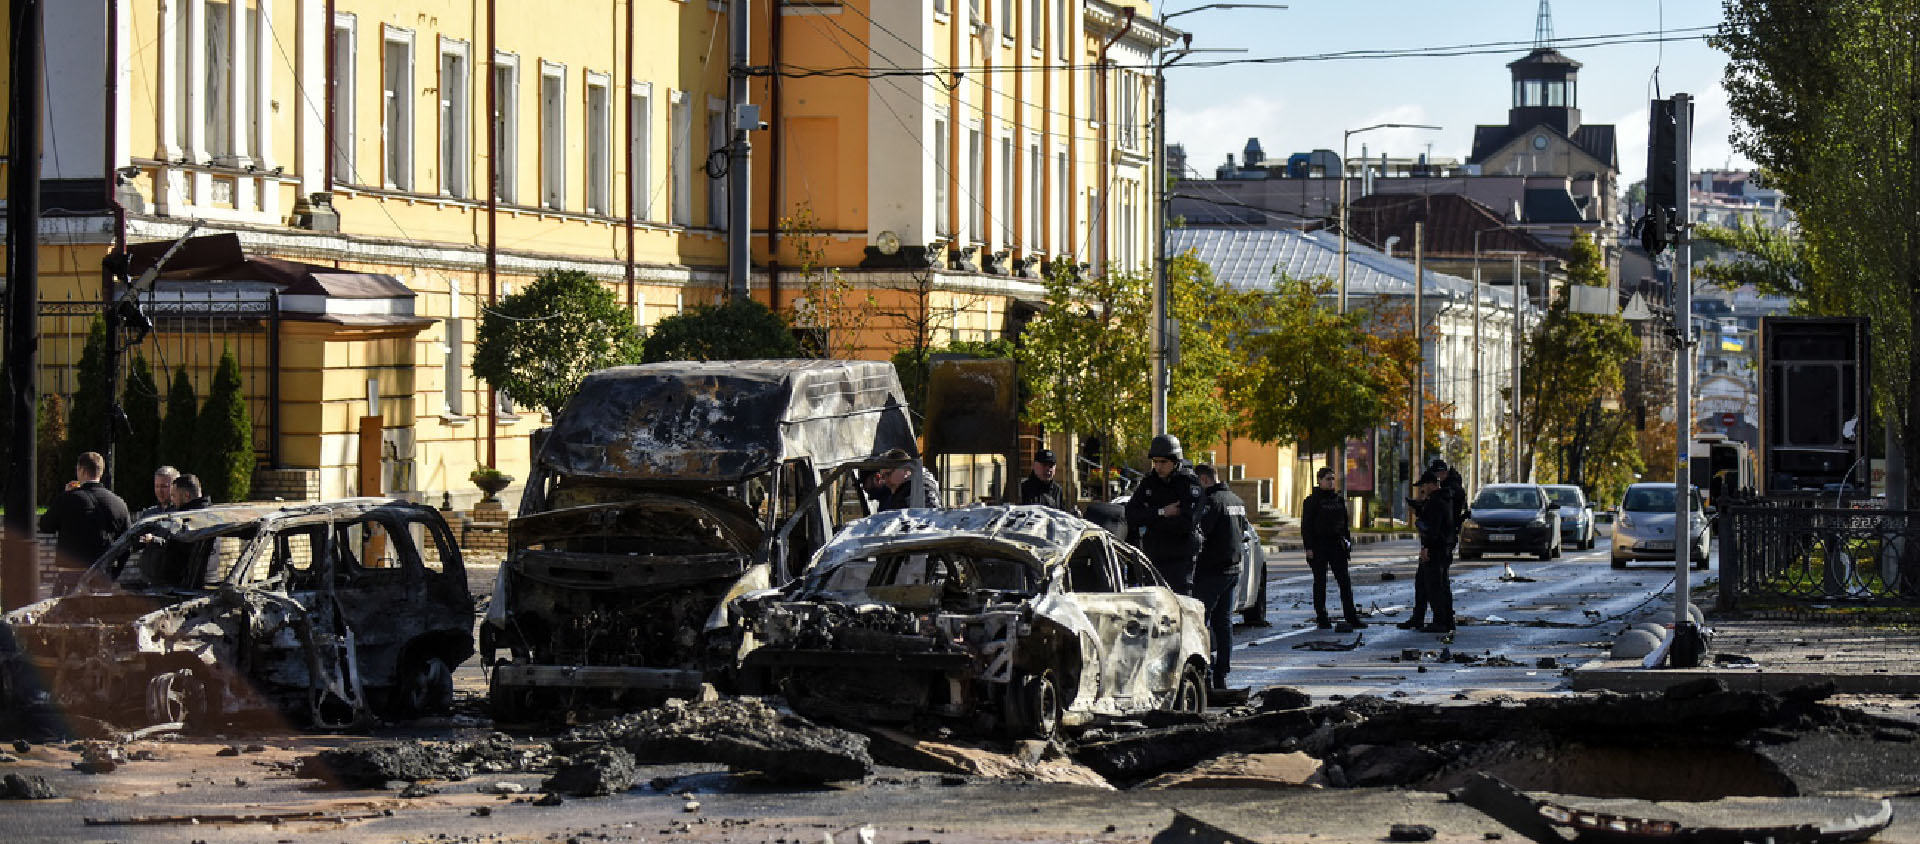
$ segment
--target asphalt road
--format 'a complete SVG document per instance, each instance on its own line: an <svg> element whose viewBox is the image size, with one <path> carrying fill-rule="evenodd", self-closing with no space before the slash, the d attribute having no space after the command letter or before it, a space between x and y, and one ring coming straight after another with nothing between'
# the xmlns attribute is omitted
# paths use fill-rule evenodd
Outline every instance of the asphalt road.
<svg viewBox="0 0 1920 844"><path fill-rule="evenodd" d="M1458 628L1452 639L1394 627L1410 614L1417 543L1410 540L1357 546L1351 567L1355 595L1370 627L1348 634L1314 627L1310 575L1301 551L1269 555L1269 628L1237 627L1230 687L1292 686L1315 696L1368 694L1422 700L1552 692L1565 688L1565 669L1606 654L1615 635L1633 621L1670 622L1673 616L1671 563L1636 563L1621 571L1609 565L1609 545L1604 537L1593 551L1565 551L1560 559L1543 562L1531 557L1492 557L1454 563L1452 574ZM1691 571L1695 587L1717 572L1717 549L1709 571ZM1340 614L1337 592L1329 577L1328 604L1336 620ZM1351 645L1358 638L1361 644L1349 650L1323 649ZM1541 658L1552 658L1551 667L1541 667ZM1418 660L1405 658L1416 649Z"/></svg>

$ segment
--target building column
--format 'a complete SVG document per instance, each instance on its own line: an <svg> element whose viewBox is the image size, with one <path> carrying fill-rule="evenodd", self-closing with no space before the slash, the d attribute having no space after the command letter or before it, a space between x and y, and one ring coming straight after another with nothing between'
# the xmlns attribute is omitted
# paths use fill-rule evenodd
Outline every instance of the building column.
<svg viewBox="0 0 1920 844"><path fill-rule="evenodd" d="M257 81L256 90L249 92L253 95L252 113L257 115L257 128L254 138L254 159L261 175L256 181L258 196L258 210L269 219L278 219L278 178L272 175L275 164L272 145L274 116L271 99L276 34L273 28L273 0L256 0L258 25L253 32L253 46L254 76ZM305 112L304 103L295 103L293 107Z"/></svg>
<svg viewBox="0 0 1920 844"><path fill-rule="evenodd" d="M324 113L326 108L328 81L326 77L327 57L331 49L332 21L326 18L326 0L300 0L298 9L296 89L301 92L296 108L296 172L299 179L301 197L308 197L324 191L325 166L328 147L327 126Z"/></svg>
<svg viewBox="0 0 1920 844"><path fill-rule="evenodd" d="M195 167L205 164L209 158L204 115L207 92L205 83L207 58L204 35L206 31L206 0L186 0L186 26L183 33L187 48L186 79L181 87L186 96L184 157ZM185 197L185 205L203 205L210 203L212 192L212 175L204 169L195 169L188 177L190 188Z"/></svg>

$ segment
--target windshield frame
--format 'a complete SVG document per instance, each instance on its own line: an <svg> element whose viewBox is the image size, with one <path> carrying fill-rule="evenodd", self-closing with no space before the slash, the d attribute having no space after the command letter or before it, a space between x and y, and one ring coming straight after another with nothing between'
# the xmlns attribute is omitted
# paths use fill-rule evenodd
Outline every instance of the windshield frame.
<svg viewBox="0 0 1920 844"><path fill-rule="evenodd" d="M1547 504L1537 498L1532 505L1520 504L1511 504L1498 498L1501 492L1515 492L1538 496L1539 487L1491 486L1482 489L1469 508L1476 510L1543 510ZM1488 500L1488 496L1494 496L1493 500Z"/></svg>

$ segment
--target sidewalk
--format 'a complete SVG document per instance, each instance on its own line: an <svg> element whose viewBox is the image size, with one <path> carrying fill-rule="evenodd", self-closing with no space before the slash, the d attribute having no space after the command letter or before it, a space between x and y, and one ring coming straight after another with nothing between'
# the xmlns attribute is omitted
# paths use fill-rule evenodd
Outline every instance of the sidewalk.
<svg viewBox="0 0 1920 844"><path fill-rule="evenodd" d="M1660 691L1683 682L1709 677L1718 678L1734 691L1781 692L1795 687L1832 682L1840 694L1920 694L1920 629L1907 625L1862 625L1750 619L1711 619L1707 622L1713 633L1700 669L1643 669L1639 660L1596 659L1571 671L1572 689L1580 691L1602 690L1618 692Z"/></svg>
<svg viewBox="0 0 1920 844"><path fill-rule="evenodd" d="M1299 522L1297 518L1273 516L1257 519L1255 526L1268 553L1297 552L1305 550L1300 538ZM1352 534L1355 546L1389 541L1418 539L1418 535L1409 528L1390 532L1377 533L1371 532L1356 532Z"/></svg>

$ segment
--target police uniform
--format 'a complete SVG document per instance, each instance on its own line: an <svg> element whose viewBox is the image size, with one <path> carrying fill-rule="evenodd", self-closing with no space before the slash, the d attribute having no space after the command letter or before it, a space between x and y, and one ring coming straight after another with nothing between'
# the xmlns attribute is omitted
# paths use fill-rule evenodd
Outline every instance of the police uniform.
<svg viewBox="0 0 1920 844"><path fill-rule="evenodd" d="M1224 482L1205 488L1206 505L1199 520L1203 542L1195 567L1193 595L1206 606L1206 618L1212 645L1212 688L1225 689L1232 647L1232 618L1242 564L1252 563L1243 559L1243 539L1247 526L1246 507Z"/></svg>

